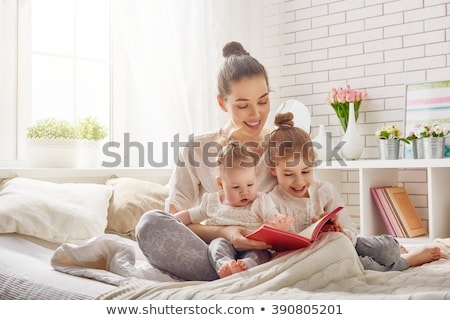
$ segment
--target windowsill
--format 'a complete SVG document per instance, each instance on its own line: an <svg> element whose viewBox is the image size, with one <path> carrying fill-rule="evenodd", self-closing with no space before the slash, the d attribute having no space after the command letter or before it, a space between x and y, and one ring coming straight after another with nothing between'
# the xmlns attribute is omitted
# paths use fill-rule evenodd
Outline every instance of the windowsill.
<svg viewBox="0 0 450 320"><path fill-rule="evenodd" d="M147 167L135 168L128 167L106 168L101 167L95 168L40 168L18 167L14 167L0 167L0 179L10 177L14 172L17 176L35 179L40 179L52 181L69 182L96 182L103 183L108 177L115 176L130 177L157 182L165 184L170 179L173 169L167 168L145 168Z"/></svg>

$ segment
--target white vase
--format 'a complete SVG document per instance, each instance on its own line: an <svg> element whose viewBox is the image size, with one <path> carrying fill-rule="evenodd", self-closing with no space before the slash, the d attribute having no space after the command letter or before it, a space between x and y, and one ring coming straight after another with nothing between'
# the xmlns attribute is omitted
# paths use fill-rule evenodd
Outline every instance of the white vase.
<svg viewBox="0 0 450 320"><path fill-rule="evenodd" d="M328 160L327 159L326 153L327 155L327 138L324 125L320 123L319 128L319 130L317 134L312 140L315 152L316 152L317 156L317 160L324 161Z"/></svg>
<svg viewBox="0 0 450 320"><path fill-rule="evenodd" d="M341 141L344 143L341 149L341 154L345 160L357 160L361 157L364 147L364 138L359 132L356 123L355 117L354 104L350 102L349 109L349 116L347 129Z"/></svg>

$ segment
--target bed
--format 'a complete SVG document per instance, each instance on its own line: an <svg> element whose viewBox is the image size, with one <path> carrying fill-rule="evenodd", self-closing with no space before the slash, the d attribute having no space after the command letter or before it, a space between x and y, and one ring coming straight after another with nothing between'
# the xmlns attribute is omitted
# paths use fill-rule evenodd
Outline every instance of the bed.
<svg viewBox="0 0 450 320"><path fill-rule="evenodd" d="M285 253L269 262L249 270L212 282L184 281L152 267L143 256L134 239L134 226L142 212L151 208L161 208L167 193L164 183L170 175L168 171L155 174L144 170L108 170L55 171L0 170L0 299L102 300L119 299L125 300L142 299L274 299L278 300L319 299L450 299L450 239L435 239L444 255L443 259L401 272L386 272L364 271L348 239L338 233L323 233L318 240L307 248ZM98 208L87 215L86 210L93 207ZM83 229L87 223L91 227Z"/></svg>

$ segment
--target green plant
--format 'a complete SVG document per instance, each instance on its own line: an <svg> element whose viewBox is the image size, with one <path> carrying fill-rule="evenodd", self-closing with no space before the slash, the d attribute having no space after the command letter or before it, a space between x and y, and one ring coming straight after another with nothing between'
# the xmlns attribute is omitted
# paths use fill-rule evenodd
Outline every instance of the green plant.
<svg viewBox="0 0 450 320"><path fill-rule="evenodd" d="M450 130L443 128L438 125L432 124L428 124L421 126L417 129L417 133L419 138L440 137L446 137L450 132Z"/></svg>
<svg viewBox="0 0 450 320"><path fill-rule="evenodd" d="M388 125L378 129L375 133L375 135L380 139L395 139L400 140L408 144L411 142L407 139L402 137L402 133L400 129L395 125Z"/></svg>
<svg viewBox="0 0 450 320"><path fill-rule="evenodd" d="M350 103L354 104L355 117L355 121L358 119L360 106L363 100L367 99L367 93L358 90L354 90L347 84L346 88L333 88L330 92L330 97L326 99L326 103L332 106L340 122L344 132L347 130L349 114Z"/></svg>
<svg viewBox="0 0 450 320"><path fill-rule="evenodd" d="M27 138L53 139L57 138L74 139L78 139L78 132L77 127L69 122L64 120L60 120L53 118L39 119L35 124L27 129Z"/></svg>
<svg viewBox="0 0 450 320"><path fill-rule="evenodd" d="M91 116L90 116L78 121L77 126L79 134L81 139L94 140L101 140L107 137L108 133L106 128L97 121L97 119Z"/></svg>

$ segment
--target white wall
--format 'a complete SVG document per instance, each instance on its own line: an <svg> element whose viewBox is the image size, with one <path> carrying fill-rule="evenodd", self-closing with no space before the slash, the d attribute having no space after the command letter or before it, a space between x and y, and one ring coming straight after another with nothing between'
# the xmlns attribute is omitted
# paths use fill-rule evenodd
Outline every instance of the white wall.
<svg viewBox="0 0 450 320"><path fill-rule="evenodd" d="M391 123L404 127L404 96L406 84L450 79L450 3L445 0L368 0L360 1L338 0L265 0L264 42L265 50L265 64L269 67L272 83L276 89L272 101L272 106L283 99L294 98L300 100L308 107L312 116L312 136L316 134L319 124L325 124L327 131L333 131L333 138L338 139L342 134L337 118L332 108L324 102L331 88L350 84L352 88L366 90L369 98L360 106L359 131L365 136L365 147L362 158L370 159L378 157L374 132L384 124ZM418 170L405 172L401 176L421 215L426 219L427 212L426 195L426 172ZM350 171L343 173L344 188L347 205L358 214L358 175Z"/></svg>

